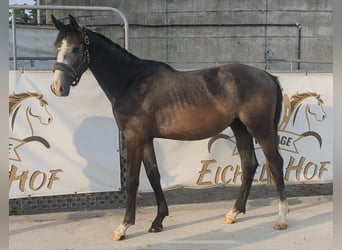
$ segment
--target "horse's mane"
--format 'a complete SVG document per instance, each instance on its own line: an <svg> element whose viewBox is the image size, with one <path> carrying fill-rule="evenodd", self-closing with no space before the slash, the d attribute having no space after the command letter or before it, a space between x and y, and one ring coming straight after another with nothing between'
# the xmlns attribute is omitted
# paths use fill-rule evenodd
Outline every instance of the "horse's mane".
<svg viewBox="0 0 342 250"><path fill-rule="evenodd" d="M152 60L148 60L142 59L134 55L125 49L123 48L118 44L114 42L107 37L100 33L95 32L87 29L87 32L94 34L97 37L101 39L101 40L104 44L106 46L115 52L116 55L122 56L122 58L126 58L133 61L140 63L152 63L169 69L174 70L171 66L163 62L156 61Z"/></svg>
<svg viewBox="0 0 342 250"><path fill-rule="evenodd" d="M41 101L45 101L41 98L43 97L42 94L40 94L32 92L26 91L28 92L20 93L16 94L14 91L12 95L9 95L9 114L11 114L18 106L22 101L30 97L35 97L39 100Z"/></svg>
<svg viewBox="0 0 342 250"><path fill-rule="evenodd" d="M109 47L117 52L118 52L122 55L127 56L129 56L129 58L137 60L141 60L138 57L132 54L125 49L102 34L92 31L89 32L91 32L97 36L97 37L101 38L102 42L103 42ZM86 30L88 31L90 30Z"/></svg>
<svg viewBox="0 0 342 250"><path fill-rule="evenodd" d="M313 92L309 92L299 93L297 92L296 94L291 96L291 100L290 102L291 106L291 110L294 111L303 100L309 97L315 97L319 103L324 103L319 94Z"/></svg>

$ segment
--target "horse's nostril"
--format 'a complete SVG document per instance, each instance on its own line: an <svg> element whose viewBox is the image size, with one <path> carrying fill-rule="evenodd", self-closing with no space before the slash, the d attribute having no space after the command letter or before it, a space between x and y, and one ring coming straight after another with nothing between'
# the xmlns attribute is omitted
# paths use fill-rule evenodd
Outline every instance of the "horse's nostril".
<svg viewBox="0 0 342 250"><path fill-rule="evenodd" d="M59 89L60 92L63 93L63 90L62 85Z"/></svg>

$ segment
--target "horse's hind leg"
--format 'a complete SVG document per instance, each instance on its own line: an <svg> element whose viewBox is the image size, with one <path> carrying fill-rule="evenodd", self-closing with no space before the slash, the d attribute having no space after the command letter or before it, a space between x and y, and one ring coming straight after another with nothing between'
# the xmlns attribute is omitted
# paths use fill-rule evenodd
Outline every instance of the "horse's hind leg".
<svg viewBox="0 0 342 250"><path fill-rule="evenodd" d="M274 230L282 230L287 228L287 215L289 211L288 205L285 193L285 189L283 169L283 159L278 150L278 141L277 134L277 132L270 133L270 136L265 136L261 139L256 138L262 149L268 162L269 167L279 195L279 218L276 222L274 226Z"/></svg>
<svg viewBox="0 0 342 250"><path fill-rule="evenodd" d="M153 144L153 140L151 140L145 144L143 156L143 161L147 175L154 192L156 199L158 207L157 215L150 228L148 232L160 232L163 228L162 223L164 218L169 215L168 208L160 183L160 174L157 165Z"/></svg>
<svg viewBox="0 0 342 250"><path fill-rule="evenodd" d="M242 183L240 189L238 197L233 209L228 213L224 217L223 223L227 224L231 224L235 222L237 215L241 213L245 213L245 209L247 200L253 180L258 164L255 154L253 142L253 137L249 133L244 125L240 121L236 120L231 126L235 136L236 140L237 147L240 155L241 161L241 166L243 173Z"/></svg>

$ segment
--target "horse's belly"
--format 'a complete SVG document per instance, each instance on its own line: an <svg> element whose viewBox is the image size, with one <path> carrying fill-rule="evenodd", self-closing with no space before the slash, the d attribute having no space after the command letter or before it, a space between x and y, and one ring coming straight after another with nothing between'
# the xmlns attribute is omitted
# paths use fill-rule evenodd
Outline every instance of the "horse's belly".
<svg viewBox="0 0 342 250"><path fill-rule="evenodd" d="M198 140L208 138L222 131L228 127L235 118L231 115L226 114L221 112L216 109L204 108L199 109L197 108L186 108L188 109L174 110L171 112L167 112L157 118L157 124L158 130L156 137L160 137L164 138L180 140Z"/></svg>

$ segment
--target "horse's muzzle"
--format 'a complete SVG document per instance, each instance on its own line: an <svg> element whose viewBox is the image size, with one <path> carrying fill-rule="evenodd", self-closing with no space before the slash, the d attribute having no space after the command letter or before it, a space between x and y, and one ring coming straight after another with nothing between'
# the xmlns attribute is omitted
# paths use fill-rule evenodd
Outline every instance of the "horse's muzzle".
<svg viewBox="0 0 342 250"><path fill-rule="evenodd" d="M62 85L55 82L53 82L50 86L51 91L57 96L60 97L64 96L68 96L69 94L69 90L71 89L64 89Z"/></svg>

